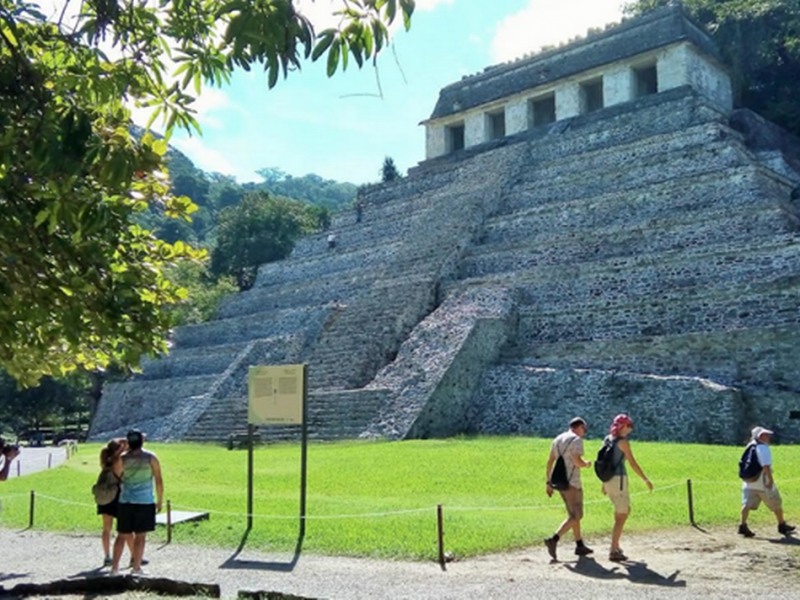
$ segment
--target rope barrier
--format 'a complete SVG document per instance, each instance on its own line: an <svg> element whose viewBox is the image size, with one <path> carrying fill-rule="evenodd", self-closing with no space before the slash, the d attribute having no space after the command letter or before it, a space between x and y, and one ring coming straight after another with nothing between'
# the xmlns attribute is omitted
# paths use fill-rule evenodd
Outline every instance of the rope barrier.
<svg viewBox="0 0 800 600"><path fill-rule="evenodd" d="M563 504L559 502L554 501L554 503L530 506L505 506L493 507L447 506L447 511L460 511L464 512L473 511L481 511L485 512L496 511L513 511L520 510L522 511L556 509L563 508ZM652 491L648 490L631 494L630 497L634 497L653 494L684 485L683 481L662 486L655 487ZM605 503L609 501L605 498L602 498L583 502L584 506Z"/></svg>
<svg viewBox="0 0 800 600"><path fill-rule="evenodd" d="M94 509L97 505L93 503L91 504L62 499L37 492L36 495L37 499L44 499L63 504L85 507Z"/></svg>
<svg viewBox="0 0 800 600"><path fill-rule="evenodd" d="M302 518L308 521L313 520L334 520L387 517L432 512L436 510L436 506L389 511L326 515L307 515ZM448 511L469 512L491 512L524 511L558 509L563 507L561 503L554 502L550 504L527 506L459 506L447 507ZM276 515L216 510L174 504L171 508L234 517L250 517L265 520L295 520L301 518L296 515ZM67 505L84 507L94 509L97 505L90 503L68 500L45 494L37 493L37 498ZM656 487L653 491L648 490L631 494L631 498L661 492L681 486L682 482ZM604 498L584 502L584 506L609 502ZM27 496L27 494L14 494L0 498L0 500L9 498Z"/></svg>
<svg viewBox="0 0 800 600"><path fill-rule="evenodd" d="M20 497L29 497L29 493L17 493L15 494L11 494L0 496L0 501L4 501L15 498Z"/></svg>
<svg viewBox="0 0 800 600"><path fill-rule="evenodd" d="M323 520L346 519L392 516L436 511L436 507L424 507L426 508L405 509L393 511L351 514L329 515L304 515L303 520ZM266 520L295 520L301 518L296 515L268 515L253 513L253 514L206 509L172 504L173 508L196 512L206 512L210 514L215 514L227 516L244 517L251 517Z"/></svg>

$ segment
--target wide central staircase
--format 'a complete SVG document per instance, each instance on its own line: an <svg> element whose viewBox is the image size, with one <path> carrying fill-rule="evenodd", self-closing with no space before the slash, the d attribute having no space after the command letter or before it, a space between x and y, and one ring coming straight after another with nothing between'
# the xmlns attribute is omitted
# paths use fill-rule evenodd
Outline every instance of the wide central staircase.
<svg viewBox="0 0 800 600"><path fill-rule="evenodd" d="M800 427L785 419L800 407L800 310L800 242L797 207L789 201L796 174L779 155L754 152L723 115L686 87L557 123L474 150L424 163L404 180L366 190L362 223L349 211L334 219L337 248L328 250L324 233L302 239L289 259L262 266L253 289L227 298L213 322L176 329L170 355L147 363L140 377L107 386L91 431L94 437L110 436L136 424L157 439L222 440L246 428L246 371L250 365L308 362L310 377L310 432L319 440L368 435L393 437L445 435L459 431L551 434L574 412L602 421L623 409L638 414L644 437L737 442L742 423L755 418L785 422L783 435L800 438ZM262 439L279 439L296 435L295 428L262 428Z"/></svg>

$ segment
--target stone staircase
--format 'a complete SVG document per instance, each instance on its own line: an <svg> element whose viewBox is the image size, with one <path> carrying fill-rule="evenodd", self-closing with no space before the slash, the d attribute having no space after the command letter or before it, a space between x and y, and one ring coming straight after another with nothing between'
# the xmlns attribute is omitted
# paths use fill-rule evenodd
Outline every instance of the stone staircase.
<svg viewBox="0 0 800 600"><path fill-rule="evenodd" d="M377 412L377 404L385 393L362 390L382 367L391 362L414 327L436 307L440 279L452 276L463 249L469 246L500 198L500 180L507 179L517 163L502 155L487 157L462 169L435 169L411 181L372 188L364 196L364 219L356 224L352 211L333 220L338 246L328 249L325 232L302 239L287 260L261 266L253 288L223 300L215 319L207 323L180 328L174 332L170 355L144 363L143 373L132 380L107 387L91 434L98 439L116 432L121 423L147 425L151 439L225 440L246 430L246 378L249 365L306 362L309 368L311 435L322 440L359 435ZM275 440L297 435L297 429L263 428L262 439ZM112 417L120 404L136 396L124 420ZM161 424L174 420L175 428ZM496 174L486 177L487 168Z"/></svg>

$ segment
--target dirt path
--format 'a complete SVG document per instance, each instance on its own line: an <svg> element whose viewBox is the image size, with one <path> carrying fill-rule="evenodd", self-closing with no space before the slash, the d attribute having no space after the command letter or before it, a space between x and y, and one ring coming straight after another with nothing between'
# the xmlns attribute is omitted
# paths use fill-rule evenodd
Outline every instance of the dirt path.
<svg viewBox="0 0 800 600"><path fill-rule="evenodd" d="M764 529L756 539L746 540L734 534L732 527L704 532L687 528L646 535L627 536L624 546L632 561L622 564L610 563L606 557L607 539L595 540L596 554L592 559L577 559L569 554L572 544L565 544L561 551L563 561L552 565L542 545L519 551L453 562L444 573L436 564L301 555L293 565L291 555L264 554L245 550L234 558L231 550L175 545L148 548L148 574L190 581L220 583L224 598L234 598L238 590L271 590L313 598L347 599L404 598L413 599L434 598L438 599L601 598L760 598L767 594L772 598L799 598L800 539L784 539ZM49 581L60 578L105 576L108 571L97 568L101 556L99 536L78 536L0 529L0 545L4 550L0 565L0 584L10 588L16 583Z"/></svg>

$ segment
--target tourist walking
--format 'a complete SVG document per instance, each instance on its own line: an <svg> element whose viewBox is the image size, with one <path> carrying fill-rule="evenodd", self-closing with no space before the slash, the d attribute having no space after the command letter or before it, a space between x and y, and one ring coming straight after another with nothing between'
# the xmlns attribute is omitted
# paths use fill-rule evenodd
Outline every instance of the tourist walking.
<svg viewBox="0 0 800 600"><path fill-rule="evenodd" d="M788 524L785 520L783 512L781 495L774 480L772 453L769 445L774 434L771 430L759 426L752 430L752 438L746 447L740 462L740 476L743 480L742 495L741 521L737 532L747 538L755 537L755 533L750 530L747 523L750 511L757 510L762 501L776 516L778 533L788 535L795 531L796 527Z"/></svg>
<svg viewBox="0 0 800 600"><path fill-rule="evenodd" d="M330 232L329 234L328 232L327 239L328 249L333 250L336 246L337 240L334 232Z"/></svg>
<svg viewBox="0 0 800 600"><path fill-rule="evenodd" d="M119 564L125 543L132 539L133 545L131 566L133 575L142 575L142 563L147 533L155 529L156 513L161 511L163 498L163 482L160 464L155 454L143 449L144 434L137 430L132 430L126 435L129 448L122 456L122 487L119 500L117 523L117 538L115 542L111 575L117 575L119 571Z"/></svg>
<svg viewBox="0 0 800 600"><path fill-rule="evenodd" d="M552 559L557 561L557 546L561 537L571 530L576 544L575 554L579 556L590 555L593 551L583 543L580 523L583 516L583 494L580 469L590 467L592 463L583 460L583 440L587 431L586 421L578 416L570 421L568 430L560 434L552 441L546 468L546 493L551 498L555 489L558 489L566 508L567 516L553 536L543 541Z"/></svg>
<svg viewBox="0 0 800 600"><path fill-rule="evenodd" d="M615 417L611 425L609 434L604 440L604 446L610 446L614 474L611 479L603 483L603 493L608 496L614 507L615 514L609 560L616 562L628 560L620 546L620 541L625 523L630 513L630 501L629 484L626 467L626 461L636 474L640 476L651 492L654 486L644 473L634 457L630 442L628 438L633 429L634 425L630 417L624 413Z"/></svg>

